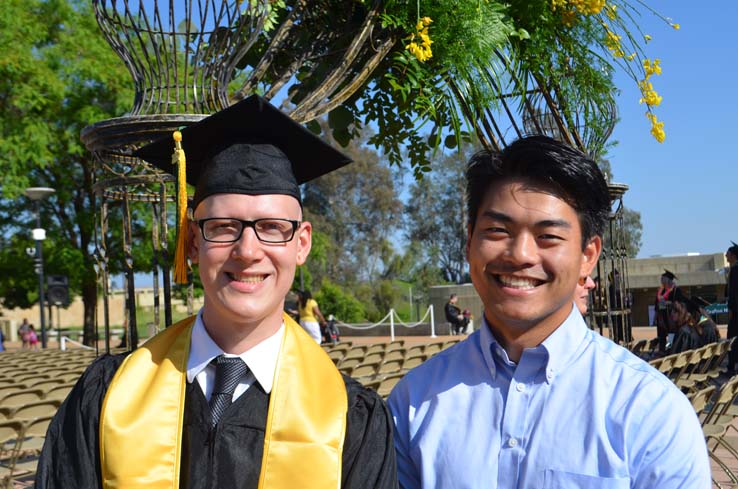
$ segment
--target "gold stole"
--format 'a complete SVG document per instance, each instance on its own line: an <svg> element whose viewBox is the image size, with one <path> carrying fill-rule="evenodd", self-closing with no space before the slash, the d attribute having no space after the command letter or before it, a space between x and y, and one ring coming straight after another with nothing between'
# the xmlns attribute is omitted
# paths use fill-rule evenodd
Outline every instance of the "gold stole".
<svg viewBox="0 0 738 489"><path fill-rule="evenodd" d="M107 489L174 489L179 488L182 429L185 402L186 370L192 328L196 318L191 317L172 326L156 336L126 358L117 371L109 387L102 406L100 420L100 455L103 487ZM347 394L343 380L330 359L305 331L285 314L284 318L285 330L275 374L268 411L259 489L289 489L301 487L336 489L341 485L341 464L347 412Z"/></svg>

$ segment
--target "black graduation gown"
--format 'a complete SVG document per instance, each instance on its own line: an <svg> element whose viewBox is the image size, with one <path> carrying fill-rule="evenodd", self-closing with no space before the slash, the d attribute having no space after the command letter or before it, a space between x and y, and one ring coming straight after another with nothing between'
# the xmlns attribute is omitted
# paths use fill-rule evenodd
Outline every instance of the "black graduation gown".
<svg viewBox="0 0 738 489"><path fill-rule="evenodd" d="M194 489L215 488L257 488L260 470L269 398L257 381L224 412L216 429L211 430L208 404L197 382L187 385L185 407L181 472L181 487ZM100 410L107 388L125 355L101 356L87 369L57 413L50 425L39 462L35 485L37 489L101 488L101 476L98 443ZM342 488L397 488L395 453L391 435L392 421L386 406L376 392L365 388L350 378L344 376L348 397L348 420L342 459Z"/></svg>

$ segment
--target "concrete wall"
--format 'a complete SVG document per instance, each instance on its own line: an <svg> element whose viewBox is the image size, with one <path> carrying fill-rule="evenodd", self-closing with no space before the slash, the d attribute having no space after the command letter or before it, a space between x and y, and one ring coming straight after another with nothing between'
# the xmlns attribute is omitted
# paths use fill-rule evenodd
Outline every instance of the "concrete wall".
<svg viewBox="0 0 738 489"><path fill-rule="evenodd" d="M654 303L657 289L660 285L660 277L665 268L678 275L677 283L687 295L699 295L712 302L725 302L725 293L727 262L723 253L700 255L687 255L638 259L631 259L627 261L630 290L632 295L632 326L649 326L648 306ZM434 286L429 289L430 301L434 308L437 325L445 323L443 308L452 292L459 296L458 308L470 310L474 317L474 324L477 329L481 323L483 306L472 284ZM715 318L719 324L727 324L727 314L720 314Z"/></svg>
<svg viewBox="0 0 738 489"><path fill-rule="evenodd" d="M29 322L34 325L37 331L40 327L40 319L38 305L28 309L1 309L0 314L0 324L8 340L17 341L17 329L24 318L28 318ZM53 307L51 322L49 322L48 307L46 317L47 327L51 326L65 328L82 326L84 319L84 307L81 297L76 297L67 308L61 308ZM125 313L125 295L123 291L117 290L110 295L108 302L110 325L114 327L120 327L124 323ZM139 307L148 307L153 309L154 301L153 290L143 288L136 291L136 302ZM97 309L98 322L102 328L104 315L103 301L99 299ZM186 312L186 305L178 300L173 300L172 305L173 309L178 312ZM202 298L194 300L194 307L195 313L202 305ZM163 299L160 303L163 319Z"/></svg>

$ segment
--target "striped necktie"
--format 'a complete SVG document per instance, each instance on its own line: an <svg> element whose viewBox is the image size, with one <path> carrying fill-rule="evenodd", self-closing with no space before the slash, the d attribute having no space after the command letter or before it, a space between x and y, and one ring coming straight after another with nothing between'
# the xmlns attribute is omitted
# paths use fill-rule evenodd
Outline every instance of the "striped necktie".
<svg viewBox="0 0 738 489"><path fill-rule="evenodd" d="M215 427L223 413L232 402L232 397L236 387L245 374L249 371L248 367L242 359L238 357L228 357L221 355L212 360L216 367L215 385L209 401L211 416L211 427Z"/></svg>

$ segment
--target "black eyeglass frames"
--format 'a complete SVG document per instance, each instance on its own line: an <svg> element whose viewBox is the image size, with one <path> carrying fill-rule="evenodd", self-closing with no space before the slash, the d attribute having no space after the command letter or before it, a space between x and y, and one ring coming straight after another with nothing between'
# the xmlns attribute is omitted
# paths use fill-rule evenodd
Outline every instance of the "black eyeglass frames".
<svg viewBox="0 0 738 489"><path fill-rule="evenodd" d="M201 230L203 237L206 241L217 243L232 243L238 241L241 237L245 228L249 227L253 229L259 241L267 243L283 243L291 241L300 222L296 220L273 218L265 218L253 220L244 220L233 218L221 218L216 217L202 219L195 221Z"/></svg>

